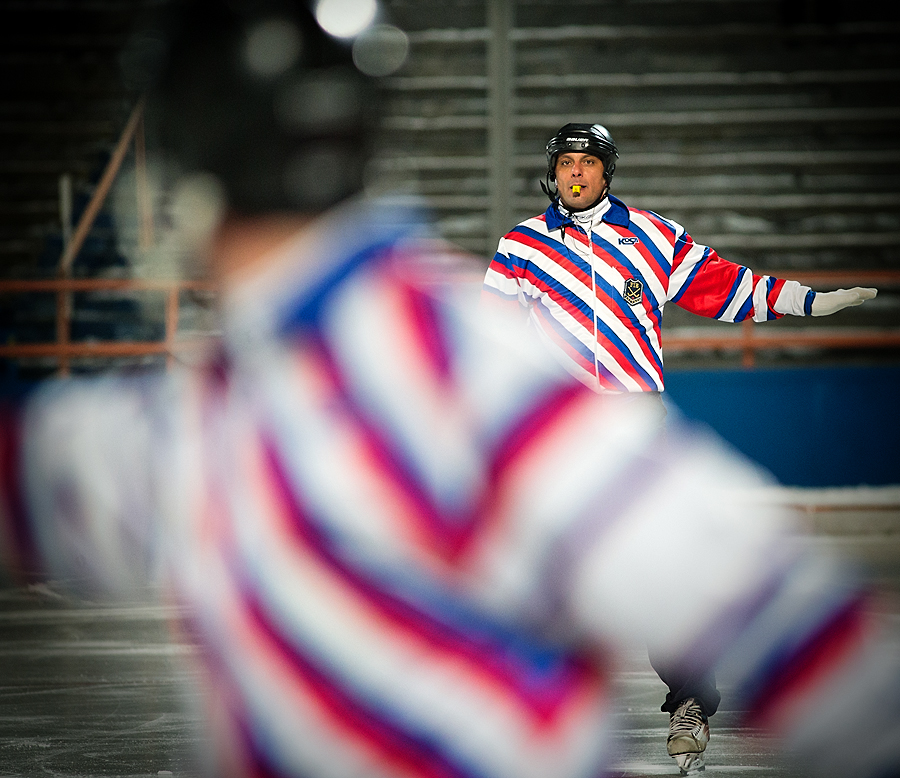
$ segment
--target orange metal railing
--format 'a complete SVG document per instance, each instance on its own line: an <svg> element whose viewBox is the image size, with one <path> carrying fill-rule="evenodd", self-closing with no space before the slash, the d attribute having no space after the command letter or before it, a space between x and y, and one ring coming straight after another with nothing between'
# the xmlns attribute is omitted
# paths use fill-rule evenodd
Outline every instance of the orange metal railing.
<svg viewBox="0 0 900 778"><path fill-rule="evenodd" d="M69 243L65 246L59 262L58 273L60 277L69 277L73 263L106 199L131 144L134 140L137 189L139 208L141 246L145 248L153 244L152 212L147 195L145 141L143 117L145 100L141 97L131 114L92 196L82 215Z"/></svg>
<svg viewBox="0 0 900 778"><path fill-rule="evenodd" d="M133 357L165 353L169 366L179 351L197 347L199 341L177 339L181 292L193 290L215 293L215 285L211 281L193 280L98 279L58 278L39 280L0 280L0 293L54 293L56 297L56 341L43 343L0 345L0 358L52 357L58 361L60 374L68 374L70 359L82 357ZM758 327L750 320L730 332L675 334L662 333L666 353L708 350L741 351L744 366L753 367L757 352L802 347L827 349L900 348L900 327L886 330L864 331L847 328L842 333L829 329L820 333L811 328L766 331L765 325ZM71 314L70 299L72 293L97 291L155 291L165 295L165 335L162 341L72 342L69 337ZM827 271L794 272L790 271L773 271L772 275L791 276L805 283L829 289L857 285L871 285L884 289L900 286L900 271L847 272Z"/></svg>
<svg viewBox="0 0 900 778"><path fill-rule="evenodd" d="M72 279L72 267L108 195L132 144L134 153L139 225L139 244L142 249L150 248L154 241L153 215L147 181L145 139L143 118L145 101L142 97L134 107L104 171L60 258L56 278L35 280L0 280L0 293L52 293L56 295L55 340L51 342L24 344L0 344L0 358L22 359L48 357L57 360L59 374L68 375L71 359L83 357L135 357L160 354L166 355L168 366L173 363L177 351L198 346L198 340L180 340L176 338L180 313L180 293L189 290L214 291L214 285L209 281L168 279ZM163 341L71 342L72 293L97 291L158 292L165 295L165 327Z"/></svg>
<svg viewBox="0 0 900 778"><path fill-rule="evenodd" d="M151 355L166 355L167 365L171 366L178 352L198 347L202 343L201 339L177 339L180 310L180 293L189 290L215 292L213 282L196 280L98 279L58 278L54 279L0 281L0 293L52 293L56 295L56 340L51 342L0 345L0 358L23 359L45 357L56 358L60 375L67 375L72 358L97 357L135 357ZM161 341L98 341L72 342L69 337L71 320L71 295L76 292L94 292L99 291L141 292L145 290L165 294L164 337Z"/></svg>

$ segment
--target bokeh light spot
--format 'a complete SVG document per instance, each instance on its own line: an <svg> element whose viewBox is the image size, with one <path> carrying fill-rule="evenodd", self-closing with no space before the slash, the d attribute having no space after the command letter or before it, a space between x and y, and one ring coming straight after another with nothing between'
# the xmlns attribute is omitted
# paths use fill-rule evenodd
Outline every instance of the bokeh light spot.
<svg viewBox="0 0 900 778"><path fill-rule="evenodd" d="M376 0L319 0L315 8L315 16L318 23L325 32L338 38L351 38L359 34L374 21L377 11L377 5Z"/></svg>
<svg viewBox="0 0 900 778"><path fill-rule="evenodd" d="M409 50L409 38L403 31L393 25L379 24L371 27L358 36L354 42L352 54L354 63L361 72L369 76L376 77L386 76L398 70L406 60Z"/></svg>
<svg viewBox="0 0 900 778"><path fill-rule="evenodd" d="M250 71L261 77L271 77L279 75L293 66L301 53L302 43L301 34L293 24L286 20L272 18L252 26L247 35L244 48L244 61Z"/></svg>

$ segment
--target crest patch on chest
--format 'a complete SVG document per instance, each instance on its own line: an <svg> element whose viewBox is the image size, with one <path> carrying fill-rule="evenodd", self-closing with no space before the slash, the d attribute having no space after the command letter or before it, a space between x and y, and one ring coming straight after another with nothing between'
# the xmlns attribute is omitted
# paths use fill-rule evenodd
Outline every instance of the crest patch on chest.
<svg viewBox="0 0 900 778"><path fill-rule="evenodd" d="M641 302L643 294L643 282L637 279L631 278L625 281L623 296L626 302L630 305L635 305Z"/></svg>

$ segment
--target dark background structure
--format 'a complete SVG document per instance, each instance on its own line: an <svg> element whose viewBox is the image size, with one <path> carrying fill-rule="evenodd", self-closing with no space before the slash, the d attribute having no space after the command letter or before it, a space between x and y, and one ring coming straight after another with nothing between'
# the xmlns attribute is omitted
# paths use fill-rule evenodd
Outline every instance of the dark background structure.
<svg viewBox="0 0 900 778"><path fill-rule="evenodd" d="M792 404L774 407L790 394L780 390L786 371L813 370L808 379L834 393L807 422L822 427L834 420L832 408L852 402L850 427L897 434L897 410L849 387L880 387L875 396L889 395L900 359L900 16L897 4L815 0L385 0L383 16L408 32L411 50L404 67L381 83L388 111L373 135L379 152L367 175L372 188L421 197L433 211L441 234L488 263L500 233L547 206L540 188L546 138L567 121L600 121L610 128L621 150L613 191L630 205L651 209L682 223L697 241L712 245L727 259L805 279L820 290L853 285L880 286L878 299L825 319L786 318L752 330L783 344L751 352L721 341L742 331L668 307L663 332L671 397L685 408L709 409L708 396L735 397L724 384L717 394L710 381L737 381L753 362L755 394L776 417L802 418ZM163 0L0 0L0 279L54 278L64 248L139 97L123 80L119 58L137 17ZM112 207L134 180L134 154L128 154L117 184L71 268L75 278L133 278L159 272L139 245L134 215ZM150 341L163 337L165 312L159 298L145 292L75 292L65 335L75 343L95 340ZM0 345L53 340L55 301L50 294L0 293ZM213 327L208 295L182 294L179 332ZM45 357L4 362L6 373L29 380L54 373L57 364ZM859 446L880 456L879 482L900 482L900 461L866 439ZM755 452L796 444L795 434L766 439L771 423L754 418ZM74 371L164 362L159 355L135 360L73 360ZM158 238L170 222L164 190L154 203ZM717 418L740 418L740 404L720 407ZM827 338L866 337L849 348ZM721 430L740 445L747 432ZM691 380L698 380L709 392L700 399Z"/></svg>

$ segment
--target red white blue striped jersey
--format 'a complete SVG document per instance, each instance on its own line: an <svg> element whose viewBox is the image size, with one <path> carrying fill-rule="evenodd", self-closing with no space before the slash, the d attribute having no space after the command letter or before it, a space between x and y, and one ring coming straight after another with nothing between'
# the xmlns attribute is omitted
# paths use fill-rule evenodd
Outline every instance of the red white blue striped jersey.
<svg viewBox="0 0 900 778"><path fill-rule="evenodd" d="M695 243L683 227L652 212L630 208L611 195L589 212L570 213L553 202L543 214L522 222L502 238L484 280L485 297L516 303L527 309L529 321L568 370L596 392L662 391L664 387L661 327L665 304L670 301L694 314L734 323L749 318L759 322L789 314L809 315L815 292L798 283L755 274L750 269L721 259L712 248Z"/></svg>
<svg viewBox="0 0 900 778"><path fill-rule="evenodd" d="M207 672L214 775L325 778L583 778L600 775L612 760L610 650L648 642L675 658L688 655L701 635L705 660L728 657L750 708L763 714L815 693L856 653L863 635L859 591L842 586L826 566L808 586L808 567L784 540L789 521L779 508L746 499L765 480L711 439L682 435L676 423L664 439L641 398L599 397L539 357L507 348L508 326L465 302L471 290L435 281L443 249L420 239L421 226L395 211L347 207L310 227L271 269L228 305L224 355L201 369L138 381L115 377L48 384L0 426L0 556L8 566L84 581L114 592L136 586L160 569L184 608L185 633L196 639ZM703 557L703 579L686 606L671 578L683 559Z"/></svg>

